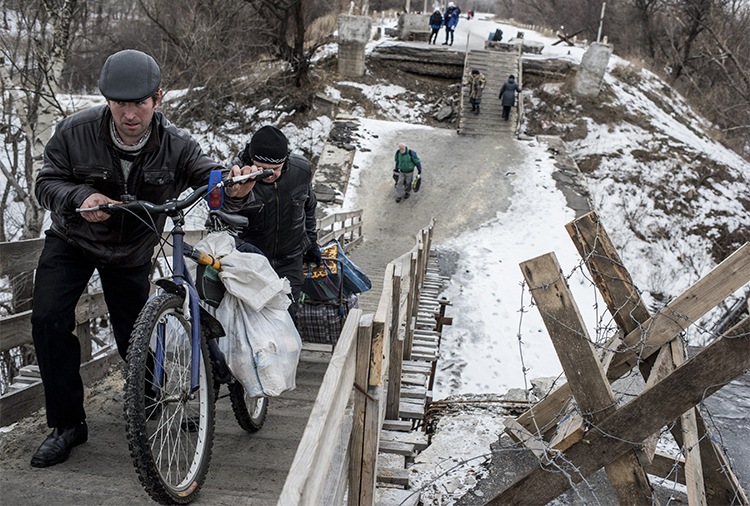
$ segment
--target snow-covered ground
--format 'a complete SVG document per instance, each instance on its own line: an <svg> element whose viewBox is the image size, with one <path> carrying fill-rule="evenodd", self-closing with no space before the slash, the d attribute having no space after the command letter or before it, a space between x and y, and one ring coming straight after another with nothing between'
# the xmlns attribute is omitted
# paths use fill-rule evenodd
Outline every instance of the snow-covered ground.
<svg viewBox="0 0 750 506"><path fill-rule="evenodd" d="M710 128L677 93L664 94L667 85L647 70L631 69L638 77L638 87L621 81L609 72L605 78L615 95L615 103L647 118L648 130L626 123L616 126L599 125L587 118L588 136L569 145L575 158L623 152L615 161L604 163L588 181L594 205L647 303L659 305L649 294L657 292L670 298L677 296L714 267L709 240L682 231L720 219L731 229L750 228L750 215L741 204L750 200L750 164L709 137ZM575 218L552 179L554 163L542 142L527 143L527 162L513 174L514 195L509 209L479 228L435 245L436 250L459 252L457 266L444 293L452 304L448 311L454 323L444 329L434 399L463 394L502 394L512 388L531 389L530 378L559 376L562 371L539 314L523 284L519 263L554 250L593 339L601 343L612 324L563 225ZM425 488L422 498L425 505L450 505L483 475L482 457L503 430L502 417L489 411L476 410L443 417L429 449L421 454L412 470L413 486ZM715 177L711 188L698 189L702 197L691 203L690 224L673 222L683 218L666 213L652 189L659 182L666 185L675 201L691 188L686 171L674 173L674 163L645 163L630 153L650 147L658 141L662 149L688 153L685 158L704 157L726 167L732 176L724 180ZM476 20L459 22L455 44L462 48L470 31L474 41L481 41L498 27L512 35L519 29L485 20L479 13ZM525 29L525 38L546 43L541 58L565 58L578 64L586 48L549 45L555 40ZM627 220L635 220L645 232L661 227L675 231L671 234L646 234L648 241L636 236ZM387 129L408 127L403 123L366 122L367 131L384 135ZM356 153L356 172L369 170L370 153ZM691 344L702 344L711 336L691 331ZM628 62L613 56L608 69L628 67ZM372 101L384 94L358 84ZM362 146L374 151L383 148L375 138ZM356 207L356 194L348 194L344 206ZM660 442L665 450L677 451L672 441ZM399 120L408 123L413 113L406 109ZM750 289L748 284L738 294Z"/></svg>

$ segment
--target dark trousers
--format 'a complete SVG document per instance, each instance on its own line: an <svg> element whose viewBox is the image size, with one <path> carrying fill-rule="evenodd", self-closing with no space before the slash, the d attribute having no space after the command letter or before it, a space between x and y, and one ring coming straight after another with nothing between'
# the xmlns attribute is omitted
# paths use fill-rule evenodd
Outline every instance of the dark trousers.
<svg viewBox="0 0 750 506"><path fill-rule="evenodd" d="M132 268L98 267L79 249L54 233L48 232L36 272L32 318L32 335L45 392L47 422L50 427L66 427L85 420L85 413L83 405L84 390L79 370L81 361L79 341L75 333L75 307L95 269L99 271L103 291L110 314L110 319L120 355L126 357L128 342L135 320L149 296L149 276L151 264Z"/></svg>
<svg viewBox="0 0 750 506"><path fill-rule="evenodd" d="M432 33L431 33L429 41L430 43L438 41L437 40L438 36L440 29L441 28L432 28Z"/></svg>
<svg viewBox="0 0 750 506"><path fill-rule="evenodd" d="M275 261L270 262L280 278L287 277L290 282L293 300L288 309L289 313L298 329L298 323L297 314L299 310L299 304L303 282L304 284L303 263L302 256L299 256L291 263L280 265Z"/></svg>
<svg viewBox="0 0 750 506"><path fill-rule="evenodd" d="M503 106L503 111L502 115L503 119L507 121L509 119L510 109L511 111L511 106Z"/></svg>
<svg viewBox="0 0 750 506"><path fill-rule="evenodd" d="M454 29L448 28L446 25L446 43L452 44L454 40ZM450 42L449 40L450 37Z"/></svg>

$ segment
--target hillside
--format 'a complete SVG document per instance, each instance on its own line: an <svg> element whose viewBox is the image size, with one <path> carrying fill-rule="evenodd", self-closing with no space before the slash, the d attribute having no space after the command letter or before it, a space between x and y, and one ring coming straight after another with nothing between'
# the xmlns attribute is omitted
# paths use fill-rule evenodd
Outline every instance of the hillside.
<svg viewBox="0 0 750 506"><path fill-rule="evenodd" d="M522 287L518 263L549 251L556 251L595 341L603 342L611 329L609 317L596 308L602 306L562 226L573 217L556 185L546 144L532 140L536 135L560 135L583 173L593 204L651 310L658 309L685 290L750 237L750 164L714 140L715 131L669 86L652 73L613 56L602 91L596 100L578 98L569 93L572 75L550 80L525 72L523 85L527 117L524 134L525 160L509 170L500 159L494 177L511 182L513 189L510 205L480 227L437 242L446 275L452 276L444 295L453 303L449 311L455 324L445 329L434 399L473 400L473 407L452 405L434 419L433 445L412 469L412 484L424 488L423 504L452 504L488 472L484 460L501 432L504 410L487 408L509 390L523 399L533 383L532 400L561 370L539 315ZM381 168L385 157L371 154L388 145L420 123L436 127L432 117L440 100L457 92L456 83L444 83L443 93L433 94L434 82L387 68L370 67L363 79L330 83L328 93L351 101L350 112L391 121L390 126L367 122L356 143L367 152L356 154L352 195L347 195L345 207L354 208L369 198L358 194L374 190L372 177L360 186L361 175ZM691 330L687 338L691 344L701 346L713 339L714 325L727 308L720 308ZM466 184L473 184L471 167L451 158L440 162L465 172ZM738 412L711 413L724 420L747 415L747 406L737 406ZM583 50L573 54L549 56L577 63ZM748 286L727 301L727 306L747 295ZM668 435L661 446L671 452L678 451ZM527 32L526 37L551 42L540 35ZM741 454L734 459L741 468L745 455ZM437 124L439 128L456 127L449 123ZM435 149L425 142L422 151ZM414 138L429 138L428 131ZM356 98L346 95L356 88Z"/></svg>

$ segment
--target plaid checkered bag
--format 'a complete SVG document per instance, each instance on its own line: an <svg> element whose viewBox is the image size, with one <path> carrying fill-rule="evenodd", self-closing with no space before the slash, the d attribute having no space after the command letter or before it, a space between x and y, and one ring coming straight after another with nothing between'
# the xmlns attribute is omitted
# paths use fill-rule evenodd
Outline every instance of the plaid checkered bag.
<svg viewBox="0 0 750 506"><path fill-rule="evenodd" d="M336 344L344 324L346 317L351 309L358 307L358 294L352 294L343 300L343 308L339 308L338 301L323 303L318 303L308 300L304 300L297 315L300 336L303 342L326 344Z"/></svg>

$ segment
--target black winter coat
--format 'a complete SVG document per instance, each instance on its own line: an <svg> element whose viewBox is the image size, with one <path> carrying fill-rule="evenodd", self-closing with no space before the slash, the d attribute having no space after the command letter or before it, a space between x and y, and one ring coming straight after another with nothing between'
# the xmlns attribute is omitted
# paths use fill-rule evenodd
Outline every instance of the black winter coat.
<svg viewBox="0 0 750 506"><path fill-rule="evenodd" d="M502 85L498 98L502 100L502 106L508 107L509 106L511 107L515 105L515 99L516 101L515 91L522 92L521 86L520 88L513 78L509 78L507 82Z"/></svg>
<svg viewBox="0 0 750 506"><path fill-rule="evenodd" d="M134 161L127 180L125 182L117 150L112 142L109 128L111 116L108 106L104 105L79 112L60 121L44 152L44 165L36 180L35 194L42 207L51 211L52 222L51 231L82 248L95 264L128 267L143 265L150 261L166 220L166 215L154 216L158 235L137 218L128 213L118 213L103 222L90 223L74 212L90 194L99 193L119 201L125 193L158 204L177 197L188 188L207 184L211 170L224 170L221 166L202 153L200 146L190 135L174 126L159 111L153 115L152 132L143 149ZM229 209L241 207L248 199L225 199ZM145 212L141 216L150 222Z"/></svg>
<svg viewBox="0 0 750 506"><path fill-rule="evenodd" d="M238 212L249 219L249 226L239 231L239 238L254 245L261 250L274 267L291 263L296 259L302 256L317 239L316 207L317 200L311 185L312 173L310 162L300 155L291 154L285 163L280 177L272 183L256 182L252 192L254 201ZM240 165L252 164L243 151L238 158Z"/></svg>

